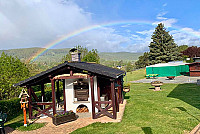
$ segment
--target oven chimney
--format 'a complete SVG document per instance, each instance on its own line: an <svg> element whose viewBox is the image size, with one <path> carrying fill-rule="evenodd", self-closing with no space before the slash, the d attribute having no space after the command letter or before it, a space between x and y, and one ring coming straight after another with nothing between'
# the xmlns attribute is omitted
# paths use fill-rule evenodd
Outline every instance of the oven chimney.
<svg viewBox="0 0 200 134"><path fill-rule="evenodd" d="M69 51L71 55L71 61L74 62L81 62L81 57L80 59L81 54L78 49L74 48Z"/></svg>

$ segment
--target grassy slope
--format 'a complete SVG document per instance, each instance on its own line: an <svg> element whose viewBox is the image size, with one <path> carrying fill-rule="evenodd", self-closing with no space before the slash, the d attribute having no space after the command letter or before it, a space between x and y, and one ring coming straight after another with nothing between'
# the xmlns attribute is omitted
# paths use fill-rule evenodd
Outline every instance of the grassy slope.
<svg viewBox="0 0 200 134"><path fill-rule="evenodd" d="M151 90L150 84L141 84L137 83L131 85L131 91L126 94L127 103L123 119L121 123L95 123L83 128L77 130L72 133L86 133L90 134L97 133L136 133L138 134L143 133L147 133L162 134L160 133L168 134L183 133L185 130L188 131L192 130L200 121L200 87L194 84L166 84L162 86L163 91L156 92Z"/></svg>
<svg viewBox="0 0 200 134"><path fill-rule="evenodd" d="M133 81L145 78L146 72L144 67L143 69L135 70L137 71L127 72L127 73L125 77L124 78L125 83L126 82Z"/></svg>

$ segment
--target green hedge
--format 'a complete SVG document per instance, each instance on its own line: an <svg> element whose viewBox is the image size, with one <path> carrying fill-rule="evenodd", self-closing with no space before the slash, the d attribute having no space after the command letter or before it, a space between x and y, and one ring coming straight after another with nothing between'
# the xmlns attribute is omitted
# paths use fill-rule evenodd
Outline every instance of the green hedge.
<svg viewBox="0 0 200 134"><path fill-rule="evenodd" d="M6 100L0 100L0 111L4 112L2 113L7 113L8 117L8 119L10 119L14 116L18 115L18 114L22 113L22 111L20 103L20 98L12 98L14 99Z"/></svg>
<svg viewBox="0 0 200 134"><path fill-rule="evenodd" d="M18 115L22 113L23 113L22 108L21 110L20 98L12 98L14 99L6 100L0 100L0 111L4 112L2 113L7 113L8 117L8 121L9 120ZM45 90L45 101L52 101L52 90ZM43 101L41 99L41 91L37 91L39 92L35 92L36 96L38 97L39 101ZM59 91L62 92L62 91L63 90ZM62 93L61 94L62 96Z"/></svg>
<svg viewBox="0 0 200 134"><path fill-rule="evenodd" d="M21 108L20 102L20 98L12 98L14 99L6 100L0 100L0 111L4 112L2 113L7 113L8 117L8 120L12 118L17 115L21 114L23 112ZM45 101L51 101L52 99L52 91L50 90L46 90L45 93ZM37 91L39 92L35 92L35 93L39 99L40 102L41 100L41 91Z"/></svg>

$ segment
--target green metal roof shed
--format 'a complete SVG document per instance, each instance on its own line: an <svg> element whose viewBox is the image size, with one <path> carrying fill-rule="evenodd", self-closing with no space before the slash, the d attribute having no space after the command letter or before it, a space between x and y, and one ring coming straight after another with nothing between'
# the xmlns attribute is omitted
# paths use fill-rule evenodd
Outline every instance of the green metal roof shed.
<svg viewBox="0 0 200 134"><path fill-rule="evenodd" d="M146 73L147 75L152 74L158 74L158 77L176 76L179 76L187 72L189 72L189 66L187 65L184 64L186 63L159 63L161 64L157 64L149 66L146 67Z"/></svg>

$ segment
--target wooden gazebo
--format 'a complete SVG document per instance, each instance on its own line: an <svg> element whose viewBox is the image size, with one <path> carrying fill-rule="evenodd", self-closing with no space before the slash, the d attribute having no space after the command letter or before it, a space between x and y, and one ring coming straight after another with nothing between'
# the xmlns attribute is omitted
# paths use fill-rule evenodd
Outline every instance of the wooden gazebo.
<svg viewBox="0 0 200 134"><path fill-rule="evenodd" d="M29 118L31 119L36 117L41 114L44 114L51 117L56 114L56 98L58 103L60 100L60 96L59 83L62 82L63 86L64 111L70 110L66 108L68 101L67 103L66 81L70 79L75 79L73 80L82 79L87 79L89 83L89 96L88 100L91 99L91 108L92 118L95 119L101 116L102 114L114 119L118 118L117 117L117 113L119 110L119 103L123 103L123 96L122 92L123 86L123 77L125 73L124 71L99 64L94 63L78 62L66 62L41 73L31 77L14 85L15 86L19 86L28 88L29 100ZM32 88L32 86L41 85L41 95L44 99L45 97L44 83L51 83L52 93L52 102L40 102L38 98ZM101 101L101 95L106 94L109 100ZM33 116L32 109L39 111L36 115ZM51 108L53 111L53 115L48 112ZM101 105L106 104L106 107L102 108ZM112 108L112 112L108 111ZM32 98L34 98L34 102ZM56 91L57 88L57 93Z"/></svg>

